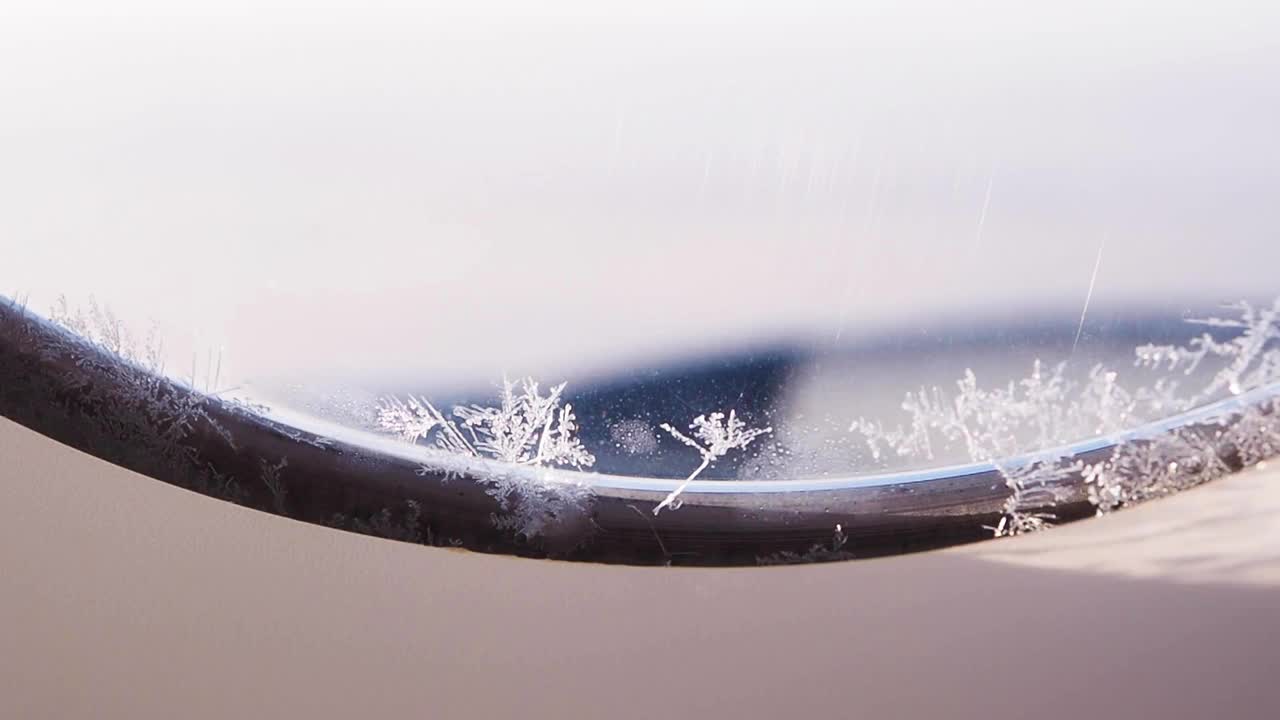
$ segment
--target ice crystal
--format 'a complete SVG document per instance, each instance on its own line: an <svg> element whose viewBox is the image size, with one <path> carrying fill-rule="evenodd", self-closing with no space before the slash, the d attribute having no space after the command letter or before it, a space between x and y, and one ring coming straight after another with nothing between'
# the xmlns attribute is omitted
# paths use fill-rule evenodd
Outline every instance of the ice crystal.
<svg viewBox="0 0 1280 720"><path fill-rule="evenodd" d="M504 380L498 407L474 405L454 407L450 418L424 399L411 396L406 400L386 398L379 404L377 420L380 427L412 443L429 439L438 449L471 457L496 459L516 466L588 468L596 461L579 441L577 421L571 405L561 403L566 384L554 385L544 397L534 379L526 378L518 382ZM588 485L560 478L536 478L521 474L499 472L480 475L479 480L488 485L487 493L497 501L501 513L493 516L495 526L514 531L528 538L571 535L570 528L578 526L586 516L592 494ZM425 466L419 474L434 472Z"/></svg>
<svg viewBox="0 0 1280 720"><path fill-rule="evenodd" d="M1047 372L1038 359L1028 377L991 391L980 387L975 373L969 369L957 383L957 392L950 396L938 387L907 394L901 407L911 417L908 427L886 428L882 423L861 418L850 427L864 436L875 460L887 453L933 460L940 447L961 444L972 462L989 462L1083 437L1117 431L1132 421L1139 402L1119 385L1115 374L1096 366L1083 384L1065 379L1063 364Z"/></svg>
<svg viewBox="0 0 1280 720"><path fill-rule="evenodd" d="M1274 399L1259 406L1250 406L1238 411L1230 411L1208 424L1123 443L1117 446L1107 460L1088 466L1083 473L1090 500L1100 514L1178 492L1216 479L1236 469L1256 465L1280 454L1280 399Z"/></svg>
<svg viewBox="0 0 1280 720"><path fill-rule="evenodd" d="M864 418L854 422L851 429L862 434L876 460L888 453L932 460L940 446L962 445L970 461L995 463L1009 489L999 524L992 529L996 535L1020 534L1050 527L1054 517L1048 510L1063 499L1064 488L1083 475L1089 499L1100 513L1165 495L1211 480L1231 470L1230 458L1246 466L1280 454L1280 424L1275 419L1280 407L1250 408L1219 417L1217 433L1188 429L1118 444L1109 459L1086 467L1052 455L1050 448L1088 437L1105 437L1195 406L1224 392L1235 394L1280 380L1280 302L1260 310L1246 303L1239 304L1240 319L1198 319L1195 324L1236 331L1234 336L1220 341L1207 332L1184 347L1147 345L1136 349L1139 366L1194 374L1210 357L1224 361L1201 390L1188 396L1179 396L1177 384L1165 378L1131 392L1120 384L1117 373L1096 365L1081 383L1064 379L1062 365L1047 373L1038 360L1027 378L990 391L980 387L973 372L968 370L951 395L937 388L907 394L902 406L911 419L906 427L890 427ZM1041 453L1030 460L1007 460L1028 453Z"/></svg>
<svg viewBox="0 0 1280 720"><path fill-rule="evenodd" d="M112 400L98 397L99 388L83 387L91 404L99 405L101 413L99 420L119 435L162 442L166 452L185 452L179 445L199 423L205 424L234 448L235 444L229 433L207 413L207 399L195 393L177 391L165 380L161 344L153 328L141 345L111 310L90 297L88 311L70 309L65 297L60 297L49 319L105 353L108 358L105 362L70 347L48 348L55 353L70 353L78 365L96 365L103 373L112 377L118 387L124 389L124 397Z"/></svg>
<svg viewBox="0 0 1280 720"><path fill-rule="evenodd" d="M610 428L610 437L618 448L630 455L649 455L657 451L658 445L658 438L650 425L637 418L632 418L621 421Z"/></svg>
<svg viewBox="0 0 1280 720"><path fill-rule="evenodd" d="M107 352L132 361L139 361L135 339L124 324L118 318L110 308L100 306L94 297L89 299L87 312L84 308L71 308L65 296L60 296L51 315L52 320L86 340L100 347Z"/></svg>
<svg viewBox="0 0 1280 720"><path fill-rule="evenodd" d="M65 297L60 297L50 314L50 320L75 336L74 340L63 337L45 340L40 351L48 360L70 360L82 372L69 373L64 377L79 395L80 405L90 421L83 426L91 433L87 448L104 457L116 458L127 455L132 467L149 473L168 474L178 468L188 488L238 502L247 499L237 480L199 462L197 449L188 442L198 428L214 433L234 449L236 445L229 431L210 414L211 398L168 381L164 374L162 346L154 326L140 342L109 308L90 298L87 309L70 307ZM110 379L100 384L85 378L96 374Z"/></svg>
<svg viewBox="0 0 1280 720"><path fill-rule="evenodd" d="M1184 429L1147 439L1131 441L1118 445L1109 460L1086 467L1083 471L1090 501L1101 515L1116 509L1172 494L1226 475L1231 469L1213 443L1194 430Z"/></svg>
<svg viewBox="0 0 1280 720"><path fill-rule="evenodd" d="M474 406L454 408L454 415L460 419L470 441L466 446L476 452L486 454L505 462L520 465L558 465L579 468L593 466L595 459L582 445L576 435L578 429L571 405L560 406L565 383L553 387L545 398L539 394L538 383L526 378L517 392L516 383L504 380L500 408Z"/></svg>
<svg viewBox="0 0 1280 720"><path fill-rule="evenodd" d="M427 400L412 396L405 400L392 397L383 399L379 404L377 422L381 428L413 443L434 434L434 443L441 449L474 457L489 457L515 465L589 467L595 463L595 457L585 449L577 437L578 425L571 405L560 406L565 384L554 386L545 397L540 394L538 383L527 377L519 383L504 379L498 408L475 405L454 407L453 418L447 418Z"/></svg>
<svg viewBox="0 0 1280 720"><path fill-rule="evenodd" d="M554 479L532 480L499 474L481 479L491 487L487 493L498 501L500 513L495 513L491 518L495 527L512 531L526 538L540 538L554 542L566 540L573 544L591 529L590 508L595 495L588 484L567 479Z"/></svg>
<svg viewBox="0 0 1280 720"><path fill-rule="evenodd" d="M288 516L286 504L287 496L287 489L282 480L281 473L288 465L288 458L282 458L276 463L271 463L264 459L260 459L260 478L271 494L274 508L277 514Z"/></svg>
<svg viewBox="0 0 1280 720"><path fill-rule="evenodd" d="M1261 406L1250 406L1234 417L1224 418L1219 421L1222 428L1217 437L1228 448L1234 452L1239 463L1246 467L1253 466L1280 455L1280 399L1274 399Z"/></svg>
<svg viewBox="0 0 1280 720"><path fill-rule="evenodd" d="M1232 331L1234 335L1226 340L1219 340L1210 332L1205 332L1185 346L1161 345L1146 345L1136 349L1137 364L1151 368L1163 367L1169 371L1180 370L1190 376L1210 357L1221 358L1226 362L1200 392L1186 399L1183 406L1190 407L1215 397L1225 391L1235 395L1280 379L1280 296L1270 306L1257 308L1247 301L1227 306L1239 312L1239 318L1210 318L1189 320L1193 324Z"/></svg>
<svg viewBox="0 0 1280 720"><path fill-rule="evenodd" d="M779 565L806 564L845 560L854 557L853 553L844 549L848 542L848 537L845 533L841 524L835 524L832 540L829 545L821 543L815 544L807 551L803 553L791 551L781 551L765 556L757 557L757 564L762 566Z"/></svg>
<svg viewBox="0 0 1280 720"><path fill-rule="evenodd" d="M717 460L732 451L744 449L758 437L773 432L771 427L755 429L747 427L745 423L736 417L736 410L730 410L727 416L722 412L697 416L689 426L694 437L690 437L669 424L663 423L660 427L676 439L697 451L701 457L701 463L677 488L670 493L652 510L655 516L664 508L678 509L679 497L693 480Z"/></svg>
<svg viewBox="0 0 1280 720"><path fill-rule="evenodd" d="M1003 505L1001 519L995 527L990 528L996 537L1019 535L1052 527L1057 518L1055 514L1045 511L1063 500L1067 492L1065 483L1084 469L1083 462L1070 463L1061 458L1048 455L1015 466L996 464L1010 492Z"/></svg>
<svg viewBox="0 0 1280 720"><path fill-rule="evenodd" d="M398 520L391 508L383 508L379 511L364 517L336 513L328 523L334 527L348 529L358 533L387 539L436 545L436 540L429 526L424 529L421 519L421 505L416 501L411 499L405 501L406 508ZM456 545L456 542L446 541L450 545Z"/></svg>
<svg viewBox="0 0 1280 720"><path fill-rule="evenodd" d="M430 435L432 431L446 422L443 416L429 401L410 395L405 401L391 396L380 400L377 410L377 423L381 428L398 436L411 444Z"/></svg>
<svg viewBox="0 0 1280 720"><path fill-rule="evenodd" d="M50 320L75 334L85 341L116 357L157 375L164 373L163 350L157 330L153 325L140 345L134 335L109 307L99 304L95 298L89 297L87 309L70 307L66 297L60 295L50 315Z"/></svg>
<svg viewBox="0 0 1280 720"><path fill-rule="evenodd" d="M1117 446L1108 460L1089 466L1084 473L1090 499L1100 514L1211 481L1238 467L1248 467L1280 454L1280 401L1272 400L1263 405L1228 411L1205 427L1183 429L1152 438L1130 441ZM1212 357L1223 362L1198 392L1180 399L1168 384L1157 383L1155 390L1144 390L1151 403L1171 411L1192 408L1225 393L1236 395L1280 380L1280 297L1270 307L1256 308L1247 301L1230 306L1240 313L1238 318L1191 319L1192 324L1229 330L1235 333L1223 341L1207 331L1184 346L1146 345L1136 349L1138 365L1192 375Z"/></svg>

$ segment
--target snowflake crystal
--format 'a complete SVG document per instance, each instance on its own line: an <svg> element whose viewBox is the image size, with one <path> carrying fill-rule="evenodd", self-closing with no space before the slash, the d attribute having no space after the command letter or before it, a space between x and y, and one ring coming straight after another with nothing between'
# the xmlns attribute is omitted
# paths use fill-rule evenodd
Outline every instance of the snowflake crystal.
<svg viewBox="0 0 1280 720"><path fill-rule="evenodd" d="M169 473L178 468L183 474L183 481L191 489L238 502L244 498L237 480L206 466L193 471L198 453L187 441L199 427L213 432L233 449L238 448L230 432L210 414L210 398L195 391L194 372L191 384L186 389L168 381L164 373L162 345L154 325L141 344L111 310L90 297L87 310L70 307L65 297L60 297L49 316L51 322L70 332L76 339L50 339L39 351L50 360L70 359L80 369L88 369L111 380L104 383L87 382L81 374L68 374L67 379L73 380L96 436L93 442L100 443L98 451L109 457L126 449L133 454L133 462L148 473ZM96 352L85 352L85 345L92 346Z"/></svg>
<svg viewBox="0 0 1280 720"><path fill-rule="evenodd" d="M1200 392L1184 401L1185 408L1195 406L1226 391L1233 395L1280 380L1280 296L1268 307L1256 308L1247 301L1228 306L1241 314L1237 319L1213 318L1189 320L1193 324L1214 328L1224 328L1235 332L1235 337L1221 342L1208 331L1184 347L1167 345L1145 345L1136 349L1137 365L1152 368L1163 367L1170 371L1181 370L1188 375L1194 373L1208 357L1222 358L1227 362Z"/></svg>
<svg viewBox="0 0 1280 720"><path fill-rule="evenodd" d="M1205 483L1229 473L1231 469L1213 443L1195 431L1189 429L1161 435L1150 439L1127 442L1117 446L1109 460L1086 467L1083 472L1091 502L1100 514L1168 495Z"/></svg>
<svg viewBox="0 0 1280 720"><path fill-rule="evenodd" d="M1212 422L1218 427L1188 429L1118 444L1109 459L1087 467L1047 455L1016 467L1002 465L1003 459L1036 452L1088 437L1104 437L1198 406L1225 393L1236 395L1280 380L1280 297L1273 305L1259 309L1247 303L1230 306L1239 312L1239 319L1196 319L1191 323L1235 332L1221 341L1208 332L1184 346L1143 346L1136 349L1138 366L1192 374L1212 357L1224 363L1198 392L1180 396L1177 384L1165 378L1131 392L1122 386L1115 372L1096 366L1081 383L1064 380L1062 365L1047 374L1038 360L1028 378L994 390L981 389L973 372L968 370L951 396L937 388L907 394L902 406L911 419L906 427L886 428L882 423L861 418L850 429L863 435L877 461L886 453L931 459L940 445L962 444L971 462L995 462L1010 490L999 525L992 530L998 535L1020 534L1049 527L1054 516L1045 511L1062 500L1063 488L1076 477L1084 477L1089 499L1100 514L1201 484L1226 473L1280 455L1280 402L1229 412Z"/></svg>
<svg viewBox="0 0 1280 720"><path fill-rule="evenodd" d="M391 396L381 400L377 409L377 423L381 428L398 436L409 443L415 443L420 439L427 437L436 428L442 426L446 422L443 416L429 401L410 395L405 401Z"/></svg>
<svg viewBox="0 0 1280 720"><path fill-rule="evenodd" d="M380 427L412 443L431 437L437 449L478 458L490 458L514 465L538 467L565 466L580 469L592 466L596 459L577 439L578 424L570 404L561 405L565 384L556 385L543 397L538 383L528 377L518 382L504 380L498 407L473 405L455 407L450 419L423 398L385 398L379 404L377 420ZM489 485L487 493L497 501L502 514L493 517L495 527L510 529L529 538L550 536L557 529L582 520L592 497L588 485L561 479L528 477L509 473L481 474L480 481ZM431 469L423 467L419 474L429 474Z"/></svg>
<svg viewBox="0 0 1280 720"><path fill-rule="evenodd" d="M540 466L551 465L571 466L575 468L590 467L596 460L583 446L576 436L578 426L570 404L560 408L561 396L567 384L562 383L552 388L545 398L539 394L538 383L526 378L517 393L515 383L504 381L500 408L475 406L454 408L454 413L469 436L468 446L477 454L482 453L511 464Z"/></svg>
<svg viewBox="0 0 1280 720"><path fill-rule="evenodd" d="M680 496L693 480L718 459L726 455L731 451L744 449L758 437L773 432L771 427L756 429L747 428L744 422L737 418L735 410L730 410L727 417L722 411L696 417L688 428L693 431L693 439L669 424L663 423L660 427L682 443L698 451L702 459L701 463L675 490L670 493L652 510L655 516L664 508L678 509Z"/></svg>
<svg viewBox="0 0 1280 720"><path fill-rule="evenodd" d="M518 383L504 379L499 408L475 405L454 407L453 414L456 420L447 418L427 400L412 396L407 399L385 398L379 404L377 422L381 428L413 443L435 433L435 444L441 449L475 457L488 457L516 465L590 467L596 460L582 445L576 435L578 427L571 405L560 406L565 384L555 385L545 397L540 394L538 383L527 377Z"/></svg>
<svg viewBox="0 0 1280 720"><path fill-rule="evenodd" d="M1086 437L1118 431L1129 425L1139 413L1142 400L1122 389L1115 374L1095 366L1083 384L1066 380L1062 364L1047 373L1038 359L1028 377L994 390L983 389L971 369L957 382L957 393L949 396L939 388L907 394L901 407L910 415L910 426L886 429L882 423L861 418L853 423L850 429L863 435L875 459L882 458L886 450L901 456L934 459L936 447L962 444L971 462L990 462Z"/></svg>
<svg viewBox="0 0 1280 720"><path fill-rule="evenodd" d="M990 528L996 537L1012 536L1038 531L1052 527L1057 516L1045 510L1061 503L1068 491L1065 483L1084 469L1083 462L1069 463L1058 457L1044 456L1027 462L1019 466L997 465L1010 492L1003 505L1001 518L997 526Z"/></svg>

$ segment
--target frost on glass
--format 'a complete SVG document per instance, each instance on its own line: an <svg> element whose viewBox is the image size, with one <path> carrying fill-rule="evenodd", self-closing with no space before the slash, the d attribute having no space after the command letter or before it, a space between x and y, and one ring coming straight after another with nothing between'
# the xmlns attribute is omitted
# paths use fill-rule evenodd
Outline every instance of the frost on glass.
<svg viewBox="0 0 1280 720"><path fill-rule="evenodd" d="M852 548L846 549L850 539L845 533L841 524L836 524L832 536L830 543L817 543L805 552L782 551L757 558L757 564L762 566L773 565L783 565L806 564L844 560L854 558Z"/></svg>
<svg viewBox="0 0 1280 720"><path fill-rule="evenodd" d="M1082 378L1068 377L1066 363L1049 366L1036 359L1024 379L986 388L973 370L966 370L951 391L935 387L906 393L901 406L907 418L901 423L859 416L849 429L864 440L873 464L885 464L893 457L932 461L958 447L970 462L995 465L1010 491L1000 521L991 529L996 536L1023 534L1050 527L1056 518L1051 508L1070 498L1069 480L1083 477L1089 501L1102 513L1198 485L1228 472L1227 454L1247 466L1280 453L1280 431L1274 419L1276 407L1230 412L1214 420L1220 429L1214 433L1186 430L1118 443L1110 459L1089 465L1068 458L1068 442L1114 436L1225 396L1238 394L1280 380L1280 300L1261 309L1245 302L1228 307L1239 316L1190 320L1209 331L1182 345L1143 345L1134 350L1139 383L1125 382L1119 370L1096 364ZM458 407L450 419L422 398L385 399L379 410L379 426L413 443L430 437L440 450L495 458L517 465L591 466L591 456L572 435L577 426L571 409L557 410L564 385L555 386L547 399L537 395L537 384L528 379L519 386L505 382L500 408ZM774 428L750 428L731 410L697 416L685 431L663 422L658 428L697 453L698 464L652 511L679 510L683 491L717 460L735 451L742 451ZM652 452L656 445L651 426L630 418L610 431L616 443L630 452ZM506 508L523 507L509 499L520 493L542 494L546 489L497 481L494 492ZM534 512L525 518L501 520L525 532L537 532L546 513ZM527 505L534 508L564 500L559 492ZM1194 380L1192 388L1184 390L1179 380Z"/></svg>
<svg viewBox="0 0 1280 720"><path fill-rule="evenodd" d="M630 418L614 424L610 428L610 438L616 447L626 454L642 456L651 455L657 451L659 444L658 437L652 426L638 418Z"/></svg>
<svg viewBox="0 0 1280 720"><path fill-rule="evenodd" d="M517 383L504 379L498 407L473 405L455 407L449 418L423 397L384 398L378 407L377 422L381 428L411 442L427 440L440 450L475 457L487 457L517 466L557 466L581 469L593 466L595 459L577 437L577 420L570 405L560 406L566 383L553 386L545 398L539 394L539 383L528 377ZM532 481L499 473L482 480L492 485L490 495L498 500L504 514L495 516L496 524L532 538L542 535L550 521L580 512L591 498L589 485L561 480ZM666 508L678 509L682 492L718 459L750 445L756 439L773 431L769 428L749 428L732 410L697 416L689 426L689 435L664 422L659 428L698 453L700 462L680 485L653 509L655 516ZM628 444L628 449L652 450L657 442L648 428L631 419L616 437Z"/></svg>
<svg viewBox="0 0 1280 720"><path fill-rule="evenodd" d="M1137 349L1138 363L1151 368L1164 367L1171 372L1181 370L1186 376L1196 372L1207 359L1217 359L1224 364L1203 388L1185 399L1183 407L1190 407L1213 398L1225 391L1237 395L1248 389L1256 388L1280 378L1280 297L1269 307L1257 308L1245 301L1228 307L1238 312L1239 318L1211 318L1189 320L1192 324L1226 330L1234 336L1226 340L1219 340L1209 331L1194 339L1186 347L1146 345Z"/></svg>
<svg viewBox="0 0 1280 720"><path fill-rule="evenodd" d="M260 469L260 479L271 494L274 510L279 514L288 516L287 501L287 489L281 478L281 474L288 465L288 458L282 458L277 462L270 462L264 459L259 459Z"/></svg>
<svg viewBox="0 0 1280 720"><path fill-rule="evenodd" d="M1086 469L1089 499L1101 513L1177 492L1226 475L1235 466L1253 466L1280 453L1280 400L1272 399L1263 404L1225 410L1211 419L1209 430L1184 429L1118 445L1108 460ZM1143 346L1136 350L1138 365L1182 371L1185 376L1198 371L1207 360L1218 360L1208 380L1181 400L1169 400L1182 409L1189 409L1224 395L1236 396L1280 381L1280 297L1269 307L1259 309L1246 302L1231 306L1240 317L1191 320L1195 324L1226 330L1230 338L1223 340L1208 331L1185 346Z"/></svg>
<svg viewBox="0 0 1280 720"><path fill-rule="evenodd" d="M113 448L128 448L153 468L185 468L197 465L195 451L188 441L198 428L209 430L230 448L236 449L236 439L209 412L210 394L195 391L194 371L187 389L174 388L166 379L163 346L154 328L139 339L111 310L91 298L86 308L72 308L65 298L59 298L49 317L52 321L106 354L105 358L83 351L74 343L57 341L41 350L49 358L70 357L78 367L90 366L111 379L112 390L80 380L68 373L68 380L81 384L76 388L93 418L86 428L92 428L91 446L105 453ZM212 467L201 467L188 478L193 490L239 503L245 492L237 480ZM206 391L212 392L217 377L211 374L206 383Z"/></svg>
<svg viewBox="0 0 1280 720"><path fill-rule="evenodd" d="M566 384L554 385L544 397L534 379L526 378L517 382L504 379L497 407L475 405L455 407L449 418L424 399L410 396L407 400L386 397L380 404L377 417L380 427L410 442L428 440L439 450L475 458L489 458L513 466L590 468L596 458L585 449L577 436L578 424L571 405L561 403ZM532 479L500 472L479 474L480 480L490 486L487 493L497 501L501 512L493 517L494 524L529 538L544 537L553 525L581 521L590 506L592 494L587 483L548 477Z"/></svg>
<svg viewBox="0 0 1280 720"><path fill-rule="evenodd" d="M1016 535L1052 527L1059 504L1086 500L1101 514L1180 491L1280 455L1280 399L1207 405L1280 382L1280 298L1269 305L1235 304L1225 316L1190 320L1205 332L1185 343L1135 347L1133 367L1119 368L1099 363L1074 376L1067 365L1033 361L1022 379L988 386L974 370L965 370L951 388L928 387L904 393L900 419L862 416L853 407L842 421L842 435L863 444L869 463L849 469L853 473L890 469L899 461L940 464L955 456L996 469L1008 489L999 519L990 529L995 536ZM545 387L531 378L503 381L494 404L460 403L445 413L422 395L385 396L372 412L379 430L448 457L476 460L481 471L473 474L496 504L492 525L526 538L580 538L591 532L594 497L591 475L559 472L591 470L598 464L563 383ZM59 339L43 350L52 358L70 357L78 364L92 364L124 390L124 399L101 396L97 387L81 387L103 443L122 443L140 449L157 463L194 462L188 439L199 426L235 449L235 438L208 413L220 372L211 364L204 393L195 389L195 371L184 389L166 382L163 348L155 331L137 337L110 310L91 300L86 309L72 309L61 299L50 318L114 360L107 361ZM681 510L686 489L724 458L750 455L754 463L787 456L797 432L792 418L781 418L785 427L750 423L733 407L697 415L685 426L628 416L611 418L601 441L642 460L663 455L661 440L675 441L671 463L688 456L673 489L642 516ZM337 525L391 537L424 538L432 532L420 522L422 509L415 501L402 509L361 517L335 517ZM259 459L256 481L269 492L274 511L287 516L291 500L282 476L290 465L287 457ZM838 523L831 542L814 545L807 553L787 552L759 558L760 562L801 562L850 556L848 537ZM245 490L210 466L192 484L195 489L235 501ZM1183 428L1151 424L1204 407L1219 408ZM1081 461L1072 442L1103 439L1110 453ZM421 467L420 475L458 476L456 463ZM326 448L328 443L279 426L285 436ZM251 414L265 411L244 401L218 401Z"/></svg>
<svg viewBox="0 0 1280 720"><path fill-rule="evenodd" d="M487 457L515 465L585 468L594 465L595 457L585 450L577 436L577 422L571 405L560 406L566 383L553 386L545 397L539 393L539 384L529 377L517 382L504 379L498 407L487 407L476 405L454 407L451 419L447 417L426 400L411 396L405 401L393 397L382 400L378 413L378 425L412 443L434 435L434 444L440 449L473 457Z"/></svg>
<svg viewBox="0 0 1280 720"><path fill-rule="evenodd" d="M860 418L850 428L864 436L874 458L880 460L886 453L934 459L937 446L960 444L972 462L989 462L1072 440L1112 433L1129 427L1144 414L1144 407L1161 405L1165 387L1131 393L1119 385L1116 373L1095 366L1083 383L1064 378L1065 363L1047 371L1038 359L1026 379L992 389L983 388L973 370L967 370L951 394L939 387L906 394L901 407L910 416L906 425L886 426L883 421Z"/></svg>
<svg viewBox="0 0 1280 720"><path fill-rule="evenodd" d="M656 515L665 508L679 509L679 497L696 478L718 459L735 450L743 450L756 439L772 432L772 428L750 429L736 415L736 411L730 410L727 416L722 412L715 412L708 416L697 416L689 426L693 437L688 436L667 423L662 424L661 428L682 443L698 452L702 461L679 486L665 497L652 511Z"/></svg>
<svg viewBox="0 0 1280 720"><path fill-rule="evenodd" d="M973 371L967 371L950 394L939 388L907 394L901 406L909 418L905 424L893 426L860 417L850 429L864 436L876 460L887 454L933 459L937 445L961 445L971 461L994 463L1011 491L995 535L1019 534L1049 527L1054 514L1030 509L1050 507L1065 499L1061 481L1083 472L1090 502L1102 513L1198 485L1229 472L1228 456L1247 466L1275 455L1280 448L1280 426L1274 417L1280 405L1226 412L1213 420L1219 428L1212 432L1182 430L1119 443L1109 460L1088 466L1066 460L1065 443L1095 437L1107 437L1229 395L1236 395L1280 380L1280 298L1271 306L1260 310L1247 302L1230 306L1240 317L1197 319L1191 323L1224 330L1232 336L1221 340L1208 331L1185 346L1144 345L1135 349L1137 367L1158 371L1209 374L1202 384L1184 393L1174 378L1156 377L1147 384L1127 390L1116 371L1096 365L1082 383L1064 379L1062 364L1048 373L1037 360L1027 378L995 389L983 389ZM1219 367L1204 366L1216 360Z"/></svg>

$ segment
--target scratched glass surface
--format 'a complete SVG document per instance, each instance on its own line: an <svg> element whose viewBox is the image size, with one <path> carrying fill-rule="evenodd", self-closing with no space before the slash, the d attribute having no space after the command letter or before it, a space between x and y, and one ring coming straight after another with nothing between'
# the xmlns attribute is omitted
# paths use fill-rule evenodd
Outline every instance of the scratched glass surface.
<svg viewBox="0 0 1280 720"><path fill-rule="evenodd" d="M212 392L247 398L288 416L373 433L404 433L392 411L420 398L459 423L454 406L501 406L504 377L520 399L528 377L574 411L577 438L599 471L682 478L707 459L701 478L797 478L974 459L964 441L897 453L924 398L948 407L967 395L1025 404L1027 387L1059 385L1066 408L1118 381L1132 393L1177 375L1186 400L1211 381L1142 364L1137 347L1184 344L1204 330L1186 319L1241 317L1235 300L1266 309L1280 292L1280 141L1280 49L1276 9L1253 3L1162 3L1155 23L1149 3L1074 3L1055 8L963 3L789 3L773 8L724 3L619 5L556 2L536 13L518 4L286 8L221 2L178 13L136 2L98 11L47 2L6 6L0 26L0 75L0 231L6 246L0 284L44 312L63 294L72 308L100 301L141 334L154 323L165 340L166 372ZM1101 431L1086 423L1001 445L1001 452Z"/></svg>

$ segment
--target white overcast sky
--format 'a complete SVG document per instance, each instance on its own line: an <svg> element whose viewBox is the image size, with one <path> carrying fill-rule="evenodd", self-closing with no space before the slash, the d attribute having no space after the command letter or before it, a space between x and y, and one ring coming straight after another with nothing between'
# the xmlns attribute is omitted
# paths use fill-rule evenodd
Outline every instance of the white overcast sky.
<svg viewBox="0 0 1280 720"><path fill-rule="evenodd" d="M240 372L399 370L491 376L498 368L586 364L801 331L856 335L952 313L1081 308L1101 249L1093 303L1162 305L1280 292L1280 3L1239 2L519 3L111 3L7 2L0 12L0 286L44 307L58 293L97 295L137 322L153 319L197 345L225 346Z"/></svg>

